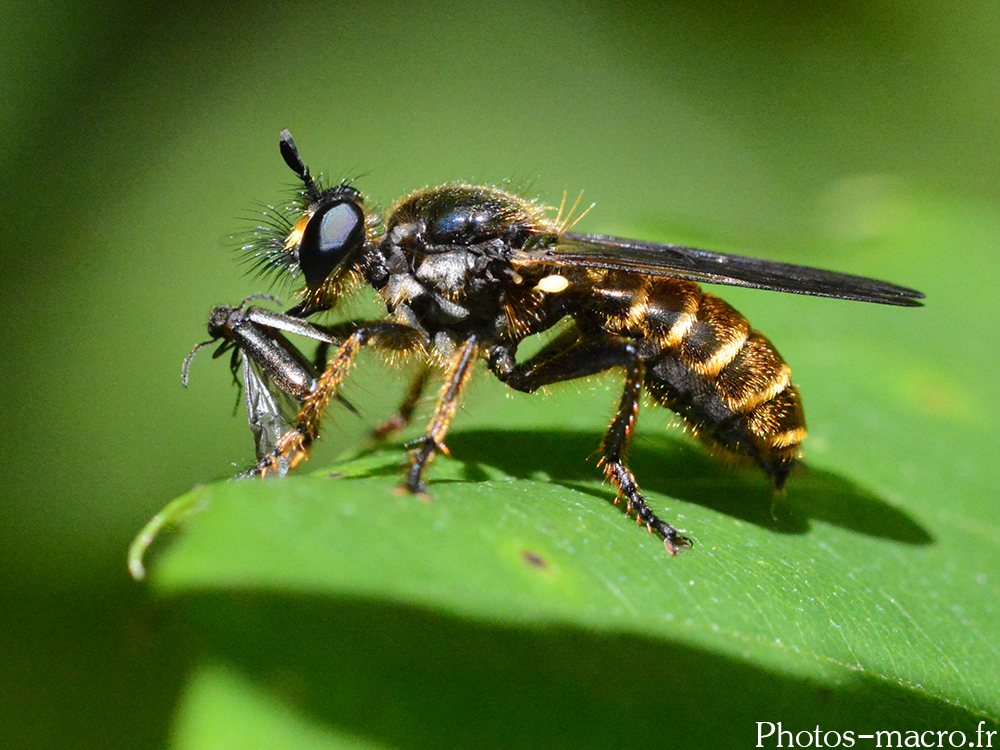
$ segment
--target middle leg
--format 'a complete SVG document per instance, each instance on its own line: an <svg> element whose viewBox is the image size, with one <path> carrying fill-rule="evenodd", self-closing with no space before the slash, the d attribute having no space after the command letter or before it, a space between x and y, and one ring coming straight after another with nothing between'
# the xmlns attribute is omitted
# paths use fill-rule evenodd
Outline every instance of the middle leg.
<svg viewBox="0 0 1000 750"><path fill-rule="evenodd" d="M406 489L415 494L427 494L427 489L421 475L437 453L449 454L444 440L458 407L461 392L471 376L474 365L478 357L479 345L475 337L470 337L457 349L448 368L439 396L433 417L423 437L411 442L411 462L405 485Z"/></svg>

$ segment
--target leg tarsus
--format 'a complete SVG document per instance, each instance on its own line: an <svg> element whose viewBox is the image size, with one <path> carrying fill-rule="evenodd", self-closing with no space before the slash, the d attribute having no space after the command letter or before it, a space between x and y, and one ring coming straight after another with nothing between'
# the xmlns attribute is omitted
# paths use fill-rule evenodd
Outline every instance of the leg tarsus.
<svg viewBox="0 0 1000 750"><path fill-rule="evenodd" d="M457 410L462 389L471 375L480 347L474 336L470 337L458 348L454 354L441 389L435 411L423 437L412 442L411 463L407 476L405 487L409 492L419 495L428 495L426 484L422 480L422 474L438 452L448 456L448 450L444 442L451 422Z"/></svg>
<svg viewBox="0 0 1000 750"><path fill-rule="evenodd" d="M273 451L261 458L256 467L246 474L250 476L258 475L263 479L270 475L283 476L303 461L308 459L309 440L299 429L294 428L284 433L276 442Z"/></svg>
<svg viewBox="0 0 1000 750"><path fill-rule="evenodd" d="M621 363L626 371L626 379L618 409L602 441L600 464L604 466L605 475L616 487L620 496L625 497L627 514L635 514L638 522L644 523L649 531L657 533L663 540L668 553L675 556L678 547L691 547L691 541L678 533L676 528L658 518L649 507L639 489L634 476L623 461L636 423L644 375L644 366L634 346L627 344L621 348Z"/></svg>
<svg viewBox="0 0 1000 750"><path fill-rule="evenodd" d="M407 444L411 458L411 463L407 473L405 487L411 494L424 495L430 494L422 478L422 473L437 452L447 453L443 445L438 444L430 436L425 436Z"/></svg>
<svg viewBox="0 0 1000 750"><path fill-rule="evenodd" d="M411 382L403 400L394 414L374 428L369 435L369 440L374 443L382 442L409 425L415 410L419 402L430 376L430 370L423 366Z"/></svg>
<svg viewBox="0 0 1000 750"><path fill-rule="evenodd" d="M693 543L689 538L681 535L675 527L658 518L648 505L639 490L633 475L620 459L608 460L602 458L601 462L604 467L605 474L618 490L618 497L624 497L626 514L634 514L638 523L645 524L650 533L655 533L663 539L665 548L669 554L676 555L679 548L691 548Z"/></svg>
<svg viewBox="0 0 1000 750"><path fill-rule="evenodd" d="M426 484L422 480L423 471L438 453L450 457L450 451L444 443L434 439L432 436L427 435L409 442L406 446L411 457L411 464L407 472L406 489L413 494L429 494Z"/></svg>

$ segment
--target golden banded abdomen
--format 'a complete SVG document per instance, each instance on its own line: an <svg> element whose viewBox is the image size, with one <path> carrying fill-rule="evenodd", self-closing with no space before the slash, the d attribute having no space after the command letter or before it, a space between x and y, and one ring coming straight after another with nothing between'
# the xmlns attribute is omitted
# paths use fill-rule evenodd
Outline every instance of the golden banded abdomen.
<svg viewBox="0 0 1000 750"><path fill-rule="evenodd" d="M611 332L637 340L646 366L646 387L654 400L680 414L700 439L725 454L752 459L759 464L779 488L783 485L799 453L799 446L806 433L804 414L797 389L791 381L790 369L767 338L752 328L744 317L724 300L702 291L696 283L679 280L610 273L594 289L605 315L604 327Z"/></svg>

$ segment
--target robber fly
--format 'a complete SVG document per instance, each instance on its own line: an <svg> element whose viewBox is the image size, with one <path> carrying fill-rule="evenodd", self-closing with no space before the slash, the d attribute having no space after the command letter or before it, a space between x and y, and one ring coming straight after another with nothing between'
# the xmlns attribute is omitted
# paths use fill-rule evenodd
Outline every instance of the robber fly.
<svg viewBox="0 0 1000 750"><path fill-rule="evenodd" d="M264 475L297 466L318 436L321 418L331 399L336 397L363 346L418 356L422 366L400 412L404 424L432 370L444 378L425 435L412 443L405 486L411 493L427 493L423 474L436 454L448 452L444 441L464 389L478 361L510 387L529 394L547 385L621 367L626 377L618 408L600 446L600 464L630 513L661 537L671 555L692 542L650 510L625 459L644 388L653 401L678 413L698 437L722 454L754 461L780 490L795 463L806 431L801 400L788 366L770 342L725 301L700 289L699 281L902 306L919 306L922 293L882 281L777 262L656 243L571 232L565 222L550 219L541 206L499 188L458 184L420 189L398 200L383 217L366 209L363 195L348 182L327 187L309 173L288 131L281 132L280 150L285 162L303 183L293 206L272 216L246 248L261 270L303 281L298 304L285 313L252 313L248 328L227 324L232 332L253 330L265 345L237 344L242 353L269 375L270 384L302 401L294 423L257 462L256 473ZM302 319L333 309L358 286L365 284L375 291L388 312L384 319L320 326ZM336 349L316 379L308 383L296 377L307 371L280 332L298 332ZM524 339L558 326L558 333L535 355L518 363L517 348Z"/></svg>

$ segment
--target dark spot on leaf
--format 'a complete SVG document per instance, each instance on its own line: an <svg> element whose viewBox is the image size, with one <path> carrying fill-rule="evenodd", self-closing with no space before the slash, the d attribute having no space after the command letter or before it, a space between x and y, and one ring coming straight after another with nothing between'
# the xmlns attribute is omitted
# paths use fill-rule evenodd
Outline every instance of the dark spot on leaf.
<svg viewBox="0 0 1000 750"><path fill-rule="evenodd" d="M528 564L538 568L547 568L547 563L543 558L535 553L525 550L527 551L522 552L522 557Z"/></svg>

